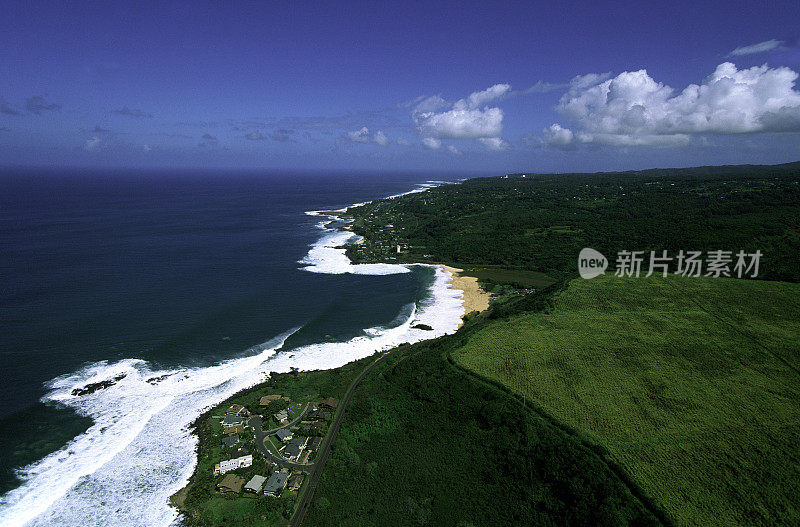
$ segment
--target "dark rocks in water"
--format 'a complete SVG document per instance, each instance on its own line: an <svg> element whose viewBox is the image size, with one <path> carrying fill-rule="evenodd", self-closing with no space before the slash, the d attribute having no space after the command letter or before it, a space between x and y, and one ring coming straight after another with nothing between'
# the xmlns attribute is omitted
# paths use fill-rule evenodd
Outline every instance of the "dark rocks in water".
<svg viewBox="0 0 800 527"><path fill-rule="evenodd" d="M414 329L419 329L423 330L430 331L433 329L431 326L424 324L417 324L412 326L410 326Z"/></svg>
<svg viewBox="0 0 800 527"><path fill-rule="evenodd" d="M90 383L82 388L74 388L71 393L74 396L82 396L87 395L99 390L107 388L114 385L127 376L123 373L116 376L112 379L94 383Z"/></svg>
<svg viewBox="0 0 800 527"><path fill-rule="evenodd" d="M159 376L150 378L145 381L149 383L152 385L156 385L167 378L174 374L175 373L170 373Z"/></svg>

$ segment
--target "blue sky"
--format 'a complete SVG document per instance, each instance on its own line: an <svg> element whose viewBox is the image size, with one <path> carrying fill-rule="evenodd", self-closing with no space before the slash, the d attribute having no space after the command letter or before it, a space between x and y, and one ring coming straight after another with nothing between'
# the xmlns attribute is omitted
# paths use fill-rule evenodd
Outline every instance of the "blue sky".
<svg viewBox="0 0 800 527"><path fill-rule="evenodd" d="M671 2L658 6L645 2L617 2L595 7L585 2L439 3L406 1L394 3L187 2L93 3L6 2L0 27L0 165L279 168L314 169L528 171L600 170L730 163L775 163L800 159L800 90L796 81L800 66L800 5L796 2Z"/></svg>

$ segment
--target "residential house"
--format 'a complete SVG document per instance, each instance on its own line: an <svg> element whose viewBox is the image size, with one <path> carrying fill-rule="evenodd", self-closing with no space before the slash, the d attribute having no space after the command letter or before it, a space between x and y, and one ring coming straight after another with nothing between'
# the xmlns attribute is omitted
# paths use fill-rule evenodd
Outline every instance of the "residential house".
<svg viewBox="0 0 800 527"><path fill-rule="evenodd" d="M214 474L225 474L225 473L239 468L251 466L253 461L253 457L251 454L247 454L241 447L232 453L231 459L221 461L219 464L215 465Z"/></svg>
<svg viewBox="0 0 800 527"><path fill-rule="evenodd" d="M250 412L244 407L238 404L233 404L227 411L228 414L240 415L243 416L249 416Z"/></svg>
<svg viewBox="0 0 800 527"><path fill-rule="evenodd" d="M243 485L245 484L245 479L239 476L232 474L227 474L222 480L216 487L218 491L223 492L227 492L240 493Z"/></svg>
<svg viewBox="0 0 800 527"><path fill-rule="evenodd" d="M322 441L322 437L312 437L314 438L310 438L308 443L306 447L307 450L311 451L315 451L319 449L321 445Z"/></svg>
<svg viewBox="0 0 800 527"><path fill-rule="evenodd" d="M294 437L289 443L283 450L283 456L291 461L296 461L304 449L308 438L302 437Z"/></svg>
<svg viewBox="0 0 800 527"><path fill-rule="evenodd" d="M236 425L238 426L233 426L226 428L223 430L225 434L230 435L239 434L243 432L244 432L244 425Z"/></svg>
<svg viewBox="0 0 800 527"><path fill-rule="evenodd" d="M325 428L325 424L320 421L309 422L305 421L299 425L299 430L309 435L312 431L317 431L321 432Z"/></svg>
<svg viewBox="0 0 800 527"><path fill-rule="evenodd" d="M276 497L279 493L286 485L290 474L282 472L274 472L267 481L264 487L264 494Z"/></svg>
<svg viewBox="0 0 800 527"><path fill-rule="evenodd" d="M299 490L303 482L304 476L301 472L295 472L288 478L287 485L287 490L294 491Z"/></svg>
<svg viewBox="0 0 800 527"><path fill-rule="evenodd" d="M235 426L243 425L244 421L244 418L238 415L234 414L228 413L223 419L221 424L223 428L229 428Z"/></svg>
<svg viewBox="0 0 800 527"><path fill-rule="evenodd" d="M276 421L283 424L284 423L288 422L288 415L287 410L284 409L274 414L274 417Z"/></svg>
<svg viewBox="0 0 800 527"><path fill-rule="evenodd" d="M244 487L245 492L252 492L258 494L261 490L267 478L263 476L259 475L254 475L247 483Z"/></svg>
<svg viewBox="0 0 800 527"><path fill-rule="evenodd" d="M240 439L239 435L238 434L234 434L223 438L222 441L223 446L231 448L232 447L239 443Z"/></svg>
<svg viewBox="0 0 800 527"><path fill-rule="evenodd" d="M326 411L319 409L315 409L307 414L307 419L312 420L324 420L326 421L330 419L330 413Z"/></svg>
<svg viewBox="0 0 800 527"><path fill-rule="evenodd" d="M286 442L292 439L293 435L293 434L290 430L286 429L280 429L275 432L275 434L281 442Z"/></svg>

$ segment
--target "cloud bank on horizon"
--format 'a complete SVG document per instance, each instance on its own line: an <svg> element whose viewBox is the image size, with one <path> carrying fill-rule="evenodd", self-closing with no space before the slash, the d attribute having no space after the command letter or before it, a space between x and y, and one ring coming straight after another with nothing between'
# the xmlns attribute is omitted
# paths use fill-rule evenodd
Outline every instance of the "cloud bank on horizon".
<svg viewBox="0 0 800 527"><path fill-rule="evenodd" d="M356 143L367 143L372 142L384 147L388 146L390 141L383 131L379 130L372 134L371 135L368 127L365 126L360 129L355 131L347 132L346 135L349 140Z"/></svg>
<svg viewBox="0 0 800 527"><path fill-rule="evenodd" d="M798 73L787 67L770 67L766 64L743 69L730 62L723 62L699 84L691 84L679 91L652 78L647 70L625 71L614 76L610 72L579 75L564 85L539 81L532 88L514 93L508 83L499 83L451 103L438 95L417 98L412 104L411 117L414 129L421 139L421 145L430 150L440 150L445 145L448 152L462 154L457 147L442 142L448 140L474 140L490 151L501 152L512 148L512 144L501 137L505 112L498 106L503 99L515 95L531 95L566 88L555 109L566 124L557 122L542 130L534 144L569 151L584 145L615 147L673 147L688 145L694 136L800 132L800 92L794 88ZM741 55L761 53L778 48L782 43L776 39L737 48L730 54ZM362 143L374 142L385 146L390 142L370 136L368 127L347 134L351 141ZM397 144L410 145L410 141L400 138Z"/></svg>
<svg viewBox="0 0 800 527"><path fill-rule="evenodd" d="M793 88L799 74L787 67L771 68L765 65L740 70L732 63L726 62L717 66L714 72L699 84L691 84L678 93L673 88L653 79L646 70L625 71L612 78L607 74L591 74L575 77L568 90L560 99L557 110L570 125L555 123L542 131L542 144L562 149L571 149L581 144L609 146L674 146L688 144L693 135L706 134L728 135L779 132L800 132L800 93Z"/></svg>

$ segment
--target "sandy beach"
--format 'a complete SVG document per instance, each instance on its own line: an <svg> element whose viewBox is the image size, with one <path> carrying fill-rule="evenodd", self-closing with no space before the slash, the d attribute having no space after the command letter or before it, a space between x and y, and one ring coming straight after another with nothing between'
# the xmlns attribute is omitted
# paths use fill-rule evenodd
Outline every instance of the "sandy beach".
<svg viewBox="0 0 800 527"><path fill-rule="evenodd" d="M451 284L453 288L461 290L463 293L462 303L465 310L465 315L473 311L483 311L489 307L489 302L490 294L486 292L479 286L477 277L465 276L460 273L464 270L445 265L441 265L442 268L452 274Z"/></svg>

